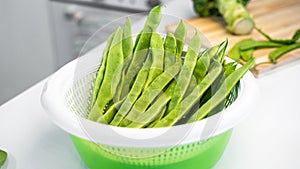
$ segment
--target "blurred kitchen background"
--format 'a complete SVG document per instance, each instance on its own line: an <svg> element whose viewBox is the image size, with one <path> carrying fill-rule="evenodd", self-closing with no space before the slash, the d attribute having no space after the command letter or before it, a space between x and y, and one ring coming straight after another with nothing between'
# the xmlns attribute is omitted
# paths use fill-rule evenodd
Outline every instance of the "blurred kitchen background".
<svg viewBox="0 0 300 169"><path fill-rule="evenodd" d="M0 101L0 105L49 75L66 63L78 57L79 53L83 54L90 49L102 42L115 28L115 24L121 24L116 22L107 26L102 30L103 36L100 36L93 41L81 51L83 45L94 32L108 23L120 17L134 13L139 13L149 11L153 6L165 2L161 0L50 0L32 0L28 1L8 0L2 0L0 6ZM134 16L133 20L138 20L143 14Z"/></svg>

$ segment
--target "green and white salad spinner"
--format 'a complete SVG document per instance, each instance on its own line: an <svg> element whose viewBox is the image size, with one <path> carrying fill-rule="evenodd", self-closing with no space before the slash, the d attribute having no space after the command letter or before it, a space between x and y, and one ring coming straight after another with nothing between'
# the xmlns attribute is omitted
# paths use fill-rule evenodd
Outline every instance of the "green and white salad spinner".
<svg viewBox="0 0 300 169"><path fill-rule="evenodd" d="M240 81L240 86L237 99L228 107L224 110L200 121L196 122L169 127L157 128L141 128L143 129L116 127L97 123L86 119L89 109L89 101L92 93L94 80L100 63L98 54L104 49L100 47L77 59L67 64L51 76L45 86L42 95L42 103L50 118L56 125L70 134L74 144L83 160L90 169L128 169L149 168L172 169L208 169L213 167L220 158L228 142L233 128L250 112L256 99L257 91L254 76L248 71Z"/></svg>

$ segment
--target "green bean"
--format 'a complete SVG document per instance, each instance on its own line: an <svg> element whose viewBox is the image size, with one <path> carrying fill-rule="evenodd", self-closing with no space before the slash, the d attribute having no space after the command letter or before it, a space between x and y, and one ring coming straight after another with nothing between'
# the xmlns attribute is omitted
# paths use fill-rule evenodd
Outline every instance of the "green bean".
<svg viewBox="0 0 300 169"><path fill-rule="evenodd" d="M121 120L120 126L127 126L131 121L136 119L141 113L145 112L145 111L152 102L162 91L173 78L177 75L180 70L181 64L179 61L172 66L168 68L160 75L155 79L153 81L144 91L133 106L132 108L122 122Z"/></svg>
<svg viewBox="0 0 300 169"><path fill-rule="evenodd" d="M168 103L172 96L173 88L172 86L174 86L175 82L174 80L171 85L169 85L165 92L160 95L156 100L144 113L140 113L140 114L136 119L132 120L133 122L126 127L136 128L140 128L143 127L148 124L155 120L155 118L156 118L161 115L163 109L167 103Z"/></svg>
<svg viewBox="0 0 300 169"><path fill-rule="evenodd" d="M202 80L206 74L210 64L210 60L215 58L219 55L217 55L220 48L223 44L223 41L222 43L207 50L199 54L199 58L195 67L193 74L195 78L193 78L191 82L188 90L186 94L186 95L190 93ZM193 80L194 79L196 80Z"/></svg>
<svg viewBox="0 0 300 169"><path fill-rule="evenodd" d="M151 124L149 124L148 128L150 128L154 126L166 115L167 111L167 105L165 105L163 110L162 110L160 115L159 116L155 121L151 122ZM176 82L174 81L169 85L168 89L169 88L168 94L170 91L171 95L174 93L174 89L176 85Z"/></svg>
<svg viewBox="0 0 300 169"><path fill-rule="evenodd" d="M202 119L208 114L209 114L211 110L212 110L222 102L227 96L238 82L249 69L250 68L254 65L255 61L255 58L252 58L245 64L240 68L236 70L228 76L222 84L217 92L203 105L197 110L195 114L192 115L188 121L189 123L192 122L198 121Z"/></svg>
<svg viewBox="0 0 300 169"><path fill-rule="evenodd" d="M175 38L176 38L177 51L176 54L177 52L177 57L179 57L179 59L182 55L183 48L184 46L187 33L187 29L185 24L183 20L181 20L179 24L174 33Z"/></svg>
<svg viewBox="0 0 300 169"><path fill-rule="evenodd" d="M255 29L260 33L267 39L271 42L278 43L285 45L287 45L295 43L300 37L300 29L299 29L296 31L291 39L274 39L272 38L267 34L260 29L258 28Z"/></svg>
<svg viewBox="0 0 300 169"><path fill-rule="evenodd" d="M219 88L225 79L224 70L223 68L222 73L220 73L216 80L213 82L209 89L210 90L208 90L205 92L200 100L200 101L199 105L202 105L208 101L215 93ZM197 107L199 108L201 106Z"/></svg>
<svg viewBox="0 0 300 169"><path fill-rule="evenodd" d="M149 46L148 39L150 39L151 35L151 33L142 33L139 41L135 51L134 50L133 56L126 72L124 79L125 82L122 88L121 98L124 98L128 93L130 89L130 85L134 82L134 79L138 72L141 68L143 64L142 64L145 60L148 54L148 48ZM143 47L143 48L141 47L142 45Z"/></svg>
<svg viewBox="0 0 300 169"><path fill-rule="evenodd" d="M143 32L142 30L137 36L134 43L133 50L134 51L136 51L137 45L141 36L141 35Z"/></svg>
<svg viewBox="0 0 300 169"><path fill-rule="evenodd" d="M131 59L131 57L127 57L124 61L124 63L118 67L118 69L116 71L116 75L117 75L121 74L121 78L117 77L119 76L114 76L113 78L113 82L118 82L119 80L119 83L112 83L112 87L117 89L116 90L115 95L113 97L113 101L116 102L117 102L123 99L122 97L121 99L122 87L124 86L125 80L125 74L126 70L128 67L130 63Z"/></svg>
<svg viewBox="0 0 300 169"><path fill-rule="evenodd" d="M159 75L163 72L163 68L164 64L163 59L164 61L164 53L163 42L162 37L158 34L154 32L151 37L150 45L151 49L152 59L152 63L149 73L147 81L145 85L145 88Z"/></svg>
<svg viewBox="0 0 300 169"><path fill-rule="evenodd" d="M122 45L122 47L124 59L124 65L120 71L122 71L121 79L118 85L117 90L117 91L114 97L114 101L117 102L124 98L122 96L121 98L122 91L125 81L125 74L128 67L131 61L133 49L132 33L131 28L131 20L128 18L127 17L124 27Z"/></svg>
<svg viewBox="0 0 300 169"><path fill-rule="evenodd" d="M247 62L249 60L253 57L254 49L250 49L248 50L240 50L239 52L242 59L243 60Z"/></svg>
<svg viewBox="0 0 300 169"><path fill-rule="evenodd" d="M129 18L127 18L124 26L123 37L122 46L124 59L127 58L127 57L132 55L133 49L132 33L131 28L131 22Z"/></svg>
<svg viewBox="0 0 300 169"><path fill-rule="evenodd" d="M244 39L240 41L233 46L228 53L228 57L236 61L236 62L240 62L241 57L240 54L240 48L241 46L245 46L245 45L247 46L256 42L257 41L255 41L252 39Z"/></svg>
<svg viewBox="0 0 300 169"><path fill-rule="evenodd" d="M216 58L219 50L220 50L221 46L225 43L223 42L218 45L214 46L206 51L207 55L209 56L211 60Z"/></svg>
<svg viewBox="0 0 300 169"><path fill-rule="evenodd" d="M213 61L211 70L208 73L192 92L191 94L184 99L183 99L181 103L176 105L176 107L170 112L153 127L165 127L173 125L177 123L183 116L187 114L192 107L196 104L204 93L216 79L218 77L222 70L222 68L221 64L216 61Z"/></svg>
<svg viewBox="0 0 300 169"><path fill-rule="evenodd" d="M198 84L200 83L205 76L209 68L211 59L216 58L216 56L220 47L223 43L219 44L221 45L217 45L199 54L200 57L198 58L196 66L194 72L194 76L196 77L197 83Z"/></svg>
<svg viewBox="0 0 300 169"><path fill-rule="evenodd" d="M176 49L177 51L176 44L176 39L174 35L169 32L168 32L166 36L165 42L164 45L165 54L164 59L164 68L167 68L172 65L176 62Z"/></svg>
<svg viewBox="0 0 300 169"><path fill-rule="evenodd" d="M191 93L197 85L198 84L200 83L205 76L209 67L210 63L210 57L208 51L204 51L204 52L199 53L198 59L194 70L192 79L191 80L188 88L186 92L184 97L185 97Z"/></svg>
<svg viewBox="0 0 300 169"><path fill-rule="evenodd" d="M210 91L209 89L202 98L200 104L201 105L202 105L208 101L217 91L225 80L227 76L228 76L233 72L235 71L236 67L236 62L227 63L223 62L223 70L222 72L212 85L211 84ZM225 103L225 100L224 101Z"/></svg>
<svg viewBox="0 0 300 169"><path fill-rule="evenodd" d="M159 25L161 20L161 5L159 5L155 7L151 9L151 10L147 18L146 22L144 26L143 31L149 32L150 31L155 31Z"/></svg>
<svg viewBox="0 0 300 169"><path fill-rule="evenodd" d="M134 80L134 76L135 77L142 66L142 64L145 60L147 55L151 37L152 32L154 32L158 26L160 22L161 18L161 11L160 6L155 6L157 7L152 8L147 19L144 27L142 32L138 39L134 48L133 54L132 58L131 63L128 68L124 80L125 82L122 88L121 98L124 98L128 93L130 89L130 84L132 84Z"/></svg>
<svg viewBox="0 0 300 169"><path fill-rule="evenodd" d="M236 66L236 62L232 62L225 64L224 62L223 67L223 71L220 76L212 86L211 92L210 95L201 102L200 101L200 105L202 105L206 103L216 92L220 87L226 78L227 77L232 73L235 71L237 64ZM209 113L207 116L211 116L219 112L225 108L226 108L226 104L227 105L231 102L228 100L233 99L230 97L234 97L232 95L237 92L236 89L240 85L235 85L235 86L227 97L213 109ZM225 89L223 89L224 91L222 92L225 92Z"/></svg>
<svg viewBox="0 0 300 169"><path fill-rule="evenodd" d="M282 46L282 44L266 41L254 41L253 43L245 44L241 46L240 45L240 50L244 51L245 50L256 49L267 48L271 48L278 47Z"/></svg>
<svg viewBox="0 0 300 169"><path fill-rule="evenodd" d="M111 81L120 81L119 84L117 83L112 83L112 86L115 88L117 88L115 95L113 97L113 101L114 103L108 107L106 113L102 116L98 118L97 122L107 124L109 124L116 113L116 112L120 107L123 102L124 102L125 98L120 98L121 96L121 91L122 87L121 87L124 83L125 70L128 65L130 62L130 57L127 57L124 61L124 66L119 66L119 68L115 71L118 71L118 73L115 74L118 74L121 70L122 76L121 74L121 79L119 80L117 76L114 76L113 80ZM117 85L119 86L114 86Z"/></svg>
<svg viewBox="0 0 300 169"><path fill-rule="evenodd" d="M237 64L236 62L231 62L229 63L228 63L223 66L224 68L224 74L226 78L236 70ZM226 105L227 103L231 103L230 104L237 98L238 88L239 88L239 84L237 84L226 99L225 101L225 108L229 106L230 105ZM233 96L234 98L232 98ZM235 99L233 100L231 99Z"/></svg>
<svg viewBox="0 0 300 169"><path fill-rule="evenodd" d="M205 51L197 61L196 66L194 70L194 75L197 81L197 84L199 84L205 76L208 70L210 63L210 57L208 51L206 53Z"/></svg>
<svg viewBox="0 0 300 169"><path fill-rule="evenodd" d="M165 105L162 109L158 117L147 126L144 127L146 128L152 128L163 118L164 114L166 111L167 105Z"/></svg>
<svg viewBox="0 0 300 169"><path fill-rule="evenodd" d="M112 83L113 76L122 76L120 75L116 75L116 71L118 68L123 62L122 41L122 28L118 27L115 33L115 35L112 41L107 58L107 62L106 65L104 78L101 87L100 87L97 99L93 107L92 108L88 118L95 121L96 120L101 116L103 115L105 110L105 106L112 100L116 90L115 88L112 88L111 81Z"/></svg>
<svg viewBox="0 0 300 169"><path fill-rule="evenodd" d="M106 46L104 49L101 65L97 73L96 79L94 83L94 87L92 96L90 104L90 108L91 110L97 98L100 87L103 80L106 65L107 57L111 43L114 37L114 33L112 34L111 34L107 41Z"/></svg>
<svg viewBox="0 0 300 169"><path fill-rule="evenodd" d="M122 104L124 102L125 98L117 102L110 106L104 115L99 117L97 121L97 122L105 124L109 124L112 120L116 114L117 111Z"/></svg>
<svg viewBox="0 0 300 169"><path fill-rule="evenodd" d="M183 66L180 72L177 80L177 84L175 87L174 91L173 96L169 104L168 103L167 113L171 111L182 99L184 96L186 92L190 82L192 78L193 72L196 65L197 59L197 58L201 44L201 40L198 31L197 31L193 38L191 40L189 44L189 47L186 55L185 58Z"/></svg>
<svg viewBox="0 0 300 169"><path fill-rule="evenodd" d="M188 85L188 87L183 97L184 98L191 93L193 89L197 86L197 80L193 74Z"/></svg>
<svg viewBox="0 0 300 169"><path fill-rule="evenodd" d="M279 57L286 53L286 52L283 51L285 50L288 52L296 48L297 45L293 45L294 44L299 40L300 36L300 28L296 31L291 39L274 39L265 33L260 29L256 28L258 32L262 34L269 41L256 41L252 39L245 39L239 42L229 51L228 56L236 61L240 62L240 58L246 62L252 58L255 49L270 48L280 48L275 50L272 54L270 52L269 56L271 62L276 63L276 59L272 59L272 57L276 57L280 58ZM292 45L294 46L289 48L291 48L290 50L285 46L289 46L287 45ZM270 55L272 56L271 58Z"/></svg>
<svg viewBox="0 0 300 169"><path fill-rule="evenodd" d="M144 87L144 85L146 82L149 71L150 65L151 67L151 61L149 56L138 74L136 79L131 90L130 91L127 97L125 97L125 100L120 107L118 111L111 122L110 123L111 125L118 126L124 116L128 115L127 114L130 110L133 104L134 104L141 93Z"/></svg>
<svg viewBox="0 0 300 169"><path fill-rule="evenodd" d="M298 48L300 48L300 43L295 43L295 44L283 46L269 53L269 60L270 58L271 62L275 63L277 62L277 58L278 59L285 54L289 52Z"/></svg>
<svg viewBox="0 0 300 169"><path fill-rule="evenodd" d="M204 53L205 52L200 52L198 55L198 59L196 65L194 69L193 76L191 78L190 83L186 92L184 96L185 97L190 94L197 85L199 80L200 80L201 77L200 77L198 73L202 73L202 70L199 69L203 69L204 64L203 66L202 60L201 62L200 59ZM208 65L210 61L210 60L208 57ZM204 77L205 75L205 74L203 75ZM206 73L206 71L204 72Z"/></svg>

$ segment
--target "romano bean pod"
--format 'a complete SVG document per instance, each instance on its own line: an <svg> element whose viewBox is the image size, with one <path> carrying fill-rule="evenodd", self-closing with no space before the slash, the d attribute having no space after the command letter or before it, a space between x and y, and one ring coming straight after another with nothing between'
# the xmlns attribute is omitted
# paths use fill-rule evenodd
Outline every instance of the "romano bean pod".
<svg viewBox="0 0 300 169"><path fill-rule="evenodd" d="M134 119L132 123L127 126L128 127L133 127L137 128L139 127L143 127L153 121L154 121L154 119L159 117L159 115L165 107L166 105L170 100L172 98L173 86L172 84L175 84L174 80L171 85L166 89L166 91L162 93L149 109L142 113L135 119Z"/></svg>
<svg viewBox="0 0 300 169"><path fill-rule="evenodd" d="M92 108L97 98L100 87L103 80L105 68L106 66L106 62L109 49L111 45L112 40L114 37L114 32L108 39L103 54L101 65L97 73L96 79L95 79L93 92L90 104L90 108Z"/></svg>
<svg viewBox="0 0 300 169"><path fill-rule="evenodd" d="M185 24L184 21L181 20L176 30L175 31L174 35L175 35L177 47L177 52L176 52L178 57L181 57L185 41L185 40L187 33L187 29Z"/></svg>
<svg viewBox="0 0 300 169"><path fill-rule="evenodd" d="M131 28L131 20L128 18L127 17L124 27L122 43L122 49L124 58L124 62L122 66L119 67L117 71L121 72L121 78L119 84L117 84L117 90L114 96L114 102L120 101L120 100L124 98L124 96L122 96L122 91L125 81L125 77L126 71L131 61L132 57L133 48L133 44ZM115 76L113 76L116 78L119 78ZM116 81L116 79L113 80Z"/></svg>
<svg viewBox="0 0 300 169"><path fill-rule="evenodd" d="M117 113L114 117L110 124L116 126L120 125L119 124L122 120L127 114L130 110L133 105L134 104L141 93L145 85L149 72L149 71L151 64L150 58L149 57L138 74L136 79L128 95L125 99L125 101L117 108L119 108Z"/></svg>
<svg viewBox="0 0 300 169"><path fill-rule="evenodd" d="M294 43L298 41L300 37L300 29L297 30L294 34L291 39L274 39L260 29L258 28L255 29L260 33L267 39L271 42L278 43L285 45L293 44Z"/></svg>
<svg viewBox="0 0 300 169"><path fill-rule="evenodd" d="M114 76L119 76L119 78L121 78L121 74L115 74L119 66L122 65L123 61L122 40L122 30L119 26L116 31L109 50L107 58L107 62L106 64L104 77L95 103L90 112L89 117L90 120L96 120L105 113L105 108L108 103L113 99L113 96L116 90L116 88L112 88L112 80Z"/></svg>
<svg viewBox="0 0 300 169"><path fill-rule="evenodd" d="M254 49L269 48L279 47L283 45L281 44L272 42L264 41L255 41L254 43L242 44L244 45L240 46L240 50L245 51L245 50Z"/></svg>
<svg viewBox="0 0 300 169"><path fill-rule="evenodd" d="M184 97L185 97L189 94L190 94L193 89L200 83L206 74L210 64L210 58L214 58L209 56L209 51L204 51L199 53L197 62L194 70L193 75L188 88L187 92L186 92Z"/></svg>
<svg viewBox="0 0 300 169"><path fill-rule="evenodd" d="M144 91L142 94L133 106L131 110L123 120L123 124L121 121L120 125L123 126L127 126L129 121L131 121L137 118L139 114L144 112L152 102L162 91L169 82L172 81L179 72L181 67L181 63L177 62L160 75L155 79L153 81Z"/></svg>
<svg viewBox="0 0 300 169"><path fill-rule="evenodd" d="M269 61L260 62L258 63L254 66L254 71L258 65L265 64L276 64L278 59L285 54L290 52L299 48L300 29L296 30L293 35L292 38L288 39L275 39L271 37L260 29L256 28L257 31L263 36L267 39L267 41L261 40L245 39L240 41L234 45L228 53L228 56L234 60L243 64L243 63L248 61L252 58L255 57L255 51L258 50L272 48L273 50L268 54L269 58Z"/></svg>
<svg viewBox="0 0 300 169"><path fill-rule="evenodd" d="M164 61L164 69L165 69L172 65L176 62L176 56L177 48L176 39L174 35L168 32L166 36L165 42L164 45L164 54L165 52Z"/></svg>
<svg viewBox="0 0 300 169"><path fill-rule="evenodd" d="M153 33L151 37L150 43L150 47L151 49L149 52L151 53L152 63L150 68L148 77L145 87L149 86L149 85L156 77L162 73L164 66L164 54L163 41L160 35L156 33Z"/></svg>
<svg viewBox="0 0 300 169"><path fill-rule="evenodd" d="M208 51L205 51L200 57L197 61L196 66L194 70L194 76L196 79L198 84L200 83L205 76L209 67L210 63L210 57L208 53Z"/></svg>
<svg viewBox="0 0 300 169"><path fill-rule="evenodd" d="M125 97L128 93L130 89L130 84L132 84L134 80L134 78L142 66L142 64L146 59L147 56L150 43L152 32L155 32L160 22L161 18L161 11L160 6L156 6L151 10L147 19L144 27L141 33L138 37L139 37L138 40L135 45L131 62L129 66L125 75L124 81L126 82L122 87L122 89L121 98Z"/></svg>
<svg viewBox="0 0 300 169"><path fill-rule="evenodd" d="M127 18L124 26L123 36L122 47L124 59L131 56L133 51L133 44L131 28L131 22L130 18Z"/></svg>
<svg viewBox="0 0 300 169"><path fill-rule="evenodd" d="M296 44L286 45L281 47L269 53L269 60L270 58L271 62L276 63L277 59L278 59L285 54L289 52L298 48L300 48L300 43L294 43Z"/></svg>
<svg viewBox="0 0 300 169"><path fill-rule="evenodd" d="M176 79L177 83L174 90L173 96L168 106L167 111L168 112L170 112L182 99L186 92L193 75L193 72L196 65L197 59L199 52L201 44L201 40L198 31L196 31L196 33L189 43L189 47L187 53L185 57L184 63L178 77L178 79Z"/></svg>
<svg viewBox="0 0 300 169"><path fill-rule="evenodd" d="M241 57L240 48L243 46L247 46L252 44L256 42L252 39L245 39L243 40L242 40L237 43L232 47L228 53L228 55L229 57L237 62L240 62Z"/></svg>

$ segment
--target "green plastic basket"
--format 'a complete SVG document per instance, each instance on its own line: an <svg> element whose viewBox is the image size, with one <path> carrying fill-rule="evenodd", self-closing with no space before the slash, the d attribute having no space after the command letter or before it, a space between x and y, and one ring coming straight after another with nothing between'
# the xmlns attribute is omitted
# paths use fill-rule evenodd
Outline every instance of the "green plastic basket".
<svg viewBox="0 0 300 169"><path fill-rule="evenodd" d="M151 154L157 149L149 148L127 148L102 145L96 144L93 142L74 136L71 136L75 146L83 160L89 168L94 169L99 169L103 168L108 169L138 169L142 167L152 169L183 169L181 168L190 169L209 169L213 167L217 162L220 158L229 140L232 130L230 130L213 138L203 141L177 146L170 149L158 155L146 158L130 158L130 156L121 156L119 155L125 152L130 153L147 153Z"/></svg>
<svg viewBox="0 0 300 169"><path fill-rule="evenodd" d="M209 117L197 122L170 127L160 128L140 129L116 127L90 121L86 119L89 108L89 99L91 95L95 73L98 67L99 59L92 51L90 55L86 55L71 62L63 67L51 76L44 88L42 95L42 102L43 106L48 113L51 120L61 128L70 134L74 144L83 160L90 169L109 169L162 168L208 169L214 166L220 158L229 140L233 128L247 113L251 111L249 108L253 105L256 94L256 88L254 78L251 73L247 73L241 80L238 98L226 109Z"/></svg>

